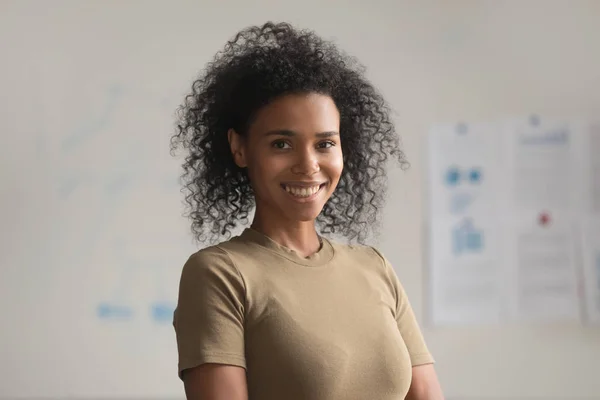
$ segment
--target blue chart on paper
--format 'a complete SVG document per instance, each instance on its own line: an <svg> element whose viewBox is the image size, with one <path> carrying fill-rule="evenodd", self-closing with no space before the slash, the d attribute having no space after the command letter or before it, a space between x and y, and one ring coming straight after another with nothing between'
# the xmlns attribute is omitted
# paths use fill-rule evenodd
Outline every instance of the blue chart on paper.
<svg viewBox="0 0 600 400"><path fill-rule="evenodd" d="M457 187L462 184L477 185L481 183L483 178L483 173L481 167L473 167L466 169L462 169L456 166L450 166L447 170L445 174L445 181L447 186L452 187Z"/></svg>
<svg viewBox="0 0 600 400"><path fill-rule="evenodd" d="M446 186L450 191L448 209L451 214L464 214L475 201L477 197L477 188L481 185L483 178L483 171L481 167L475 166L467 168L461 168L457 166L449 166L444 175L444 182Z"/></svg>
<svg viewBox="0 0 600 400"><path fill-rule="evenodd" d="M457 255L472 253L479 253L483 251L484 247L484 232L476 227L471 219L465 218L452 228L452 249L454 254Z"/></svg>

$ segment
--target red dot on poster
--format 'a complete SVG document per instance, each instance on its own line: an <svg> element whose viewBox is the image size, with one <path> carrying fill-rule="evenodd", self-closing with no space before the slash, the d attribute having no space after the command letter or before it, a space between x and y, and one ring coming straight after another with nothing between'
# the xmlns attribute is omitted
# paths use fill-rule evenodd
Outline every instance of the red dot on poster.
<svg viewBox="0 0 600 400"><path fill-rule="evenodd" d="M538 221L540 225L544 226L548 225L551 221L550 215L548 213L544 212L542 213L541 213L538 219Z"/></svg>

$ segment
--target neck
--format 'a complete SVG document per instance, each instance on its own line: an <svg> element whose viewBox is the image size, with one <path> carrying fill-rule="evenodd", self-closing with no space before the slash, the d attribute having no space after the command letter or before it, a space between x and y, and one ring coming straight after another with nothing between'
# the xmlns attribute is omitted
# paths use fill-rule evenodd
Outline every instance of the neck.
<svg viewBox="0 0 600 400"><path fill-rule="evenodd" d="M264 216L257 209L251 226L254 230L258 231L267 236L273 241L294 251L303 257L307 257L317 252L321 246L319 236L316 231L314 221L292 221L281 218L268 218Z"/></svg>

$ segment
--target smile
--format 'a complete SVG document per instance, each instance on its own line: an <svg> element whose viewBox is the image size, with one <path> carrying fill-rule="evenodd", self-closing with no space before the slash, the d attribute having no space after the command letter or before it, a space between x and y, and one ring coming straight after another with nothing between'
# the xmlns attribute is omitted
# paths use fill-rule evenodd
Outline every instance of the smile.
<svg viewBox="0 0 600 400"><path fill-rule="evenodd" d="M309 186L304 185L282 184L282 188L289 194L295 198L302 199L310 199L315 197L327 183L323 183L321 184L317 184Z"/></svg>

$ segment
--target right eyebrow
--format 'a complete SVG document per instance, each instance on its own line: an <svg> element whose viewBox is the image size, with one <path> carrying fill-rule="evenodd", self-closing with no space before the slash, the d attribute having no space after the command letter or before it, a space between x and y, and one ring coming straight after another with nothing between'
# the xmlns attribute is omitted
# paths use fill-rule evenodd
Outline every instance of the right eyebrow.
<svg viewBox="0 0 600 400"><path fill-rule="evenodd" d="M265 136L283 136L292 137L298 135L298 133L294 131L290 130L280 129L282 130L274 130L266 132ZM316 136L320 138L327 138L335 136L339 136L339 133L335 131L324 131L326 132L322 132L316 133Z"/></svg>

